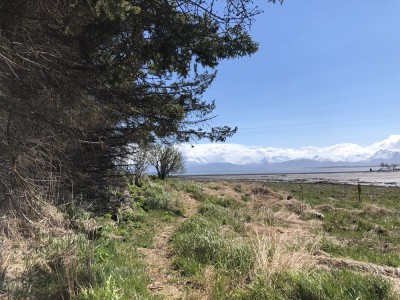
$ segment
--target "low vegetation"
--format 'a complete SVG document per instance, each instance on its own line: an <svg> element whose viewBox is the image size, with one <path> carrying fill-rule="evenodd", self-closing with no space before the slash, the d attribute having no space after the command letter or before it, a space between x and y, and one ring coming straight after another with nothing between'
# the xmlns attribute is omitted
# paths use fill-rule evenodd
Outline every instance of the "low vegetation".
<svg viewBox="0 0 400 300"><path fill-rule="evenodd" d="M400 267L400 189L391 187L382 187L362 186L361 202L359 202L356 187L351 185L315 184L268 184L276 190L287 190L298 199L302 199L304 203L316 209L324 215L323 223L321 228L315 228L316 231L325 237L322 242L321 249L335 256L352 258L357 260L395 267Z"/></svg>
<svg viewBox="0 0 400 300"><path fill-rule="evenodd" d="M5 244L10 245L0 255L0 295L13 299L253 299L400 299L396 269L399 265L399 241L398 188L363 187L362 202L358 202L356 187L351 186L316 184L311 185L222 182L205 183L173 179L163 180L145 180L140 188L131 184L126 190L110 192L110 200L107 205L90 206L81 198L74 202L61 207L62 215L58 211L59 227L40 230L24 238L21 230L12 236L12 221L8 220L9 230L3 232ZM18 261L16 253L20 253L20 268L14 267Z"/></svg>
<svg viewBox="0 0 400 300"><path fill-rule="evenodd" d="M114 205L108 212L101 208L102 216L96 216L96 212L89 212L79 208L78 203L72 203L64 208L65 220L64 226L72 227L72 231L64 229L62 233L40 236L33 246L35 254L27 253L23 266L23 272L14 276L8 276L8 280L1 280L1 291L11 297L17 299L135 299L159 299L150 294L147 287L150 282L143 259L140 248L151 247L157 228L163 224L172 223L183 211L179 198L174 191L166 192L163 182L148 182L142 189L135 186L129 186L129 194L124 195L118 192L114 192Z"/></svg>

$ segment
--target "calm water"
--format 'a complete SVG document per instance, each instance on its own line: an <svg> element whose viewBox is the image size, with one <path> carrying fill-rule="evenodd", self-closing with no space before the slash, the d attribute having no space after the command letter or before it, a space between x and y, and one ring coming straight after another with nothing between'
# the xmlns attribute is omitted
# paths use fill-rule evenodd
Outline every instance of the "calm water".
<svg viewBox="0 0 400 300"><path fill-rule="evenodd" d="M235 175L208 175L184 176L198 180L213 180L217 179L226 180L251 181L280 182L316 183L329 183L352 184L356 184L384 186L400 186L400 171L371 172L367 171L359 172L324 172L302 173L269 174Z"/></svg>

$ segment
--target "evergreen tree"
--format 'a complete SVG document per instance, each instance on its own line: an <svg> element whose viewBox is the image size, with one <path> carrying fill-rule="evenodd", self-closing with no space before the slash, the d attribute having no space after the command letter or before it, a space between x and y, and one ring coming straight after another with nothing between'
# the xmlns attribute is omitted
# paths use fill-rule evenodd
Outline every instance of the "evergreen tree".
<svg viewBox="0 0 400 300"><path fill-rule="evenodd" d="M23 203L12 199L35 199L39 195L54 198L60 185L69 188L73 185L102 184L114 172L116 165L130 154L132 143L150 143L157 139L182 142L205 138L215 141L223 141L237 130L226 126L211 128L206 125L213 116L214 102L201 98L215 77L215 71L220 60L253 54L258 46L251 38L248 31L254 17L261 11L248 0L207 1L203 0L15 0L0 2L0 203L12 205Z"/></svg>

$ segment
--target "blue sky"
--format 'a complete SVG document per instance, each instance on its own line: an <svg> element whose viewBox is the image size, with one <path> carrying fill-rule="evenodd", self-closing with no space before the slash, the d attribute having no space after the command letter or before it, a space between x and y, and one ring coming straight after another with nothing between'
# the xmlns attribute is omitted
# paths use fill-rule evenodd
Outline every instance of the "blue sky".
<svg viewBox="0 0 400 300"><path fill-rule="evenodd" d="M216 99L217 108L215 112L218 116L211 125L237 125L240 131L226 143L249 146L284 148L324 147L344 143L353 143L364 147L386 139L392 134L400 133L400 9L400 0L326 0L322 1L310 0L285 0L283 5L266 4L267 1L259 1L265 13L258 16L252 30L252 36L260 45L259 52L250 57L221 62L218 68L218 76L206 94L204 99Z"/></svg>

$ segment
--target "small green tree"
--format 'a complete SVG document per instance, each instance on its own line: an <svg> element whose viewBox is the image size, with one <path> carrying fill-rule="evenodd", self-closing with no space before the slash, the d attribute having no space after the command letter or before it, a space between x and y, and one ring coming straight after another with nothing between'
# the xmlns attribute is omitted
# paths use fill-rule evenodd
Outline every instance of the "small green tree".
<svg viewBox="0 0 400 300"><path fill-rule="evenodd" d="M181 152L173 146L169 145L155 144L149 151L149 163L156 168L158 178L164 179L173 174L179 174L185 172L185 165L183 156Z"/></svg>

